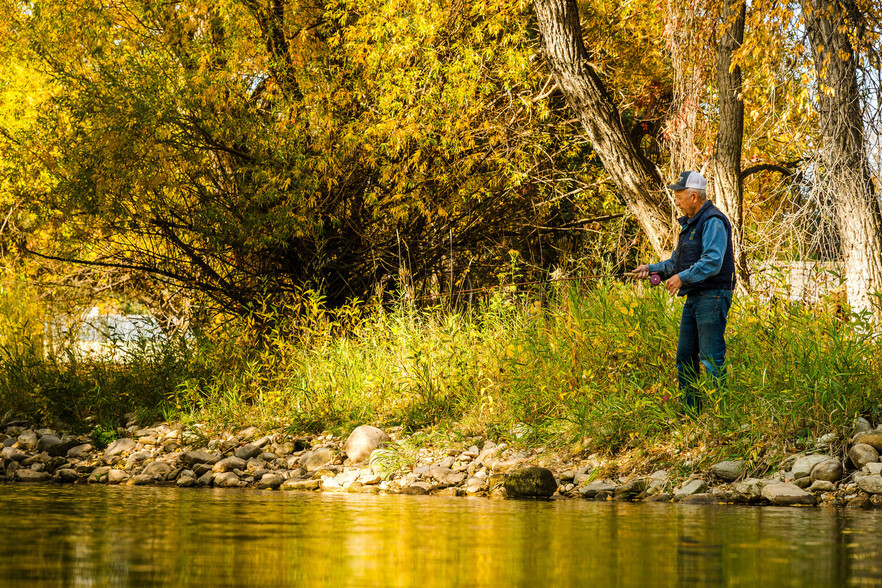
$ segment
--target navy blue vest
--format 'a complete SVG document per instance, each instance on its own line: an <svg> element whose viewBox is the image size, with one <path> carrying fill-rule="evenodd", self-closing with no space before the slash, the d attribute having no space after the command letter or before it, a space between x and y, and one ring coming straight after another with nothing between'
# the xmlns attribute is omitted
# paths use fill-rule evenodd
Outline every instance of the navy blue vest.
<svg viewBox="0 0 882 588"><path fill-rule="evenodd" d="M719 273L695 284L685 285L678 292L679 296L691 294L702 290L717 289L733 290L735 283L735 268L731 226L730 222L722 212L715 206L708 200L693 217L688 219L683 216L680 220L682 227L678 241L674 275L686 270L699 261L702 254L703 244L702 239L705 221L710 218L718 218L722 220L727 232L727 244L721 268Z"/></svg>

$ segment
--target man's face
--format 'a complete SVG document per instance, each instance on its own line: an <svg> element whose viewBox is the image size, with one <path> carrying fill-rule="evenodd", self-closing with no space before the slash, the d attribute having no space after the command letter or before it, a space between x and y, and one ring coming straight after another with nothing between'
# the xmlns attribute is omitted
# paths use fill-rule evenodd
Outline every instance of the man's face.
<svg viewBox="0 0 882 588"><path fill-rule="evenodd" d="M691 190L674 191L674 201L676 205L686 216L691 217L695 215L699 209L698 195Z"/></svg>

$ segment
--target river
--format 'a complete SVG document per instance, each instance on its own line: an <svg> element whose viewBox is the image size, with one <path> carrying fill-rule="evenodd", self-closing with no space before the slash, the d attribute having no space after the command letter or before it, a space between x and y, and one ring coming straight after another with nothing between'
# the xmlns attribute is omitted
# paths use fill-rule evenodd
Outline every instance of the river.
<svg viewBox="0 0 882 588"><path fill-rule="evenodd" d="M565 501L494 501L485 499L226 490L96 486L0 485L0 586L55 587L143 587L162 586L467 587L824 586L882 586L882 512L805 508L679 505L648 503Z"/></svg>

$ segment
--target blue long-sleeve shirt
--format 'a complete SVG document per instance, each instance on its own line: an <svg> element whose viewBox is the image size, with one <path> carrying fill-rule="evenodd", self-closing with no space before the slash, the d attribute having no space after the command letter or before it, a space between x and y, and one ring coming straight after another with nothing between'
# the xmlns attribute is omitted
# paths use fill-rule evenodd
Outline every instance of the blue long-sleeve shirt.
<svg viewBox="0 0 882 588"><path fill-rule="evenodd" d="M702 254L699 260L689 268L679 273L680 278L684 285L692 285L700 282L719 273L722 267L723 259L727 245L727 232L721 219L714 217L705 220L702 238ZM673 277L676 260L676 249L669 259L648 266L650 272L658 273L665 278Z"/></svg>

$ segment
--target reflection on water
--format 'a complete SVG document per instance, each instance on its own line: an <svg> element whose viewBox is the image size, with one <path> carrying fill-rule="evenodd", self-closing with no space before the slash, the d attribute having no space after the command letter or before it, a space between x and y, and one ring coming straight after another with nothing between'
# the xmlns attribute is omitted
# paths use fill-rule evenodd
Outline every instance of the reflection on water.
<svg viewBox="0 0 882 588"><path fill-rule="evenodd" d="M73 487L0 485L0 586L340 586L441 587L464 586L817 586L882 585L882 513L811 509L797 509L571 501L531 502L408 496L379 496L129 487Z"/></svg>

